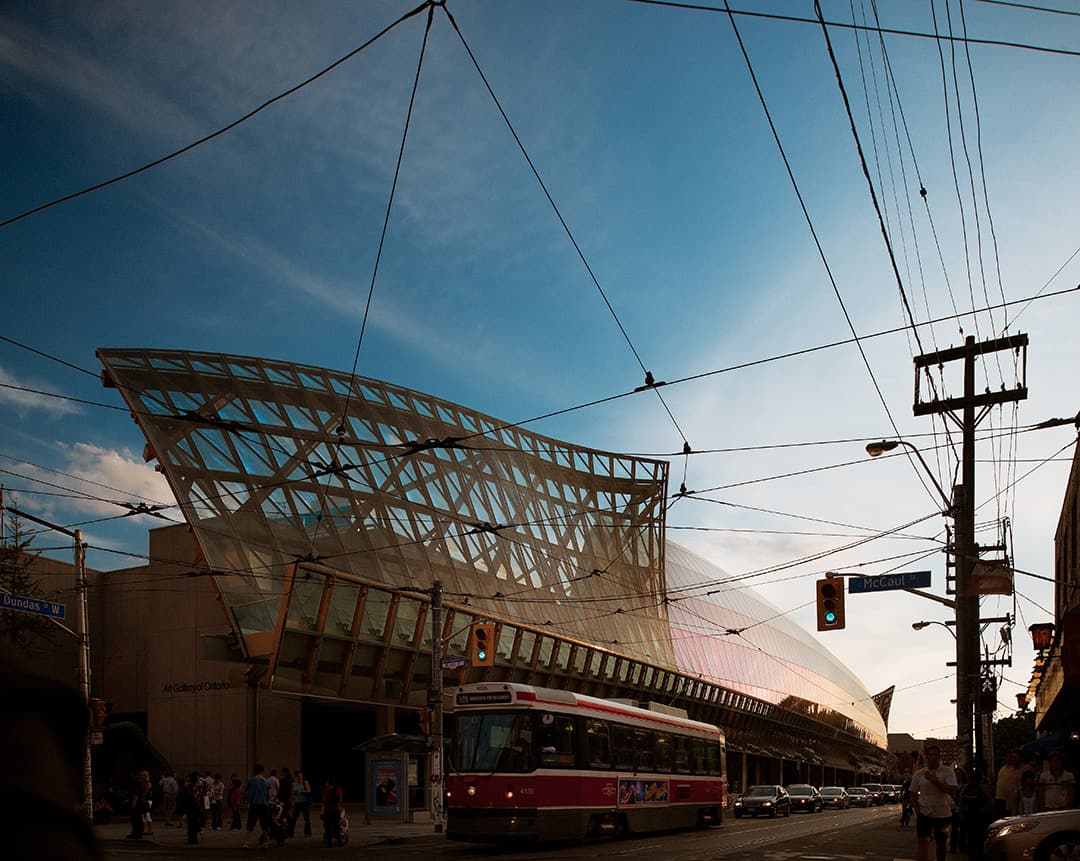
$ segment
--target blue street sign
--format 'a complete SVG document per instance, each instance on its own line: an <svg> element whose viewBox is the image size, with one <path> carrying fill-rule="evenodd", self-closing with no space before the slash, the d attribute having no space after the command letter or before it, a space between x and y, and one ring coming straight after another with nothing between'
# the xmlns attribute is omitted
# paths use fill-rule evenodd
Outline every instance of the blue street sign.
<svg viewBox="0 0 1080 861"><path fill-rule="evenodd" d="M441 659L441 667L444 669L457 669L465 666L466 662L466 658L459 656L446 656Z"/></svg>
<svg viewBox="0 0 1080 861"><path fill-rule="evenodd" d="M918 571L870 577L852 577L847 580L849 594L923 588L931 587L931 571Z"/></svg>
<svg viewBox="0 0 1080 861"><path fill-rule="evenodd" d="M18 611L58 619L65 619L65 604L56 602L47 601L32 597L3 593L0 597L0 609Z"/></svg>

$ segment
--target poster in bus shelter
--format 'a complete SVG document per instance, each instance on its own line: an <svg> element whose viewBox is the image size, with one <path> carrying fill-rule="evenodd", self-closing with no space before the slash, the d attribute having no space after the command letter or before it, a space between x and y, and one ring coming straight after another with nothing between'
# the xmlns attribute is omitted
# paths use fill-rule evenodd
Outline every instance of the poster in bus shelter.
<svg viewBox="0 0 1080 861"><path fill-rule="evenodd" d="M371 817L402 818L404 814L403 807L407 796L403 781L403 763L401 759L376 759L371 762L368 788L369 810Z"/></svg>
<svg viewBox="0 0 1080 861"><path fill-rule="evenodd" d="M629 805L659 803L666 803L668 799L668 780L658 780L619 778L618 795L618 801L620 805Z"/></svg>

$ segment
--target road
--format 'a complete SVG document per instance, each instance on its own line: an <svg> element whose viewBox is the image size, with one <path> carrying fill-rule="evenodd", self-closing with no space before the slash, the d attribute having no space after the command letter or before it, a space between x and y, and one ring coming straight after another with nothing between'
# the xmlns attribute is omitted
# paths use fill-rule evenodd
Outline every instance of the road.
<svg viewBox="0 0 1080 861"><path fill-rule="evenodd" d="M899 808L895 805L878 808L829 811L814 815L799 814L777 819L735 819L729 816L721 827L707 830L643 836L595 843L516 849L449 842L426 827L400 826L401 831L383 830L377 834L365 827L354 829L355 841L343 848L325 849L318 840L290 840L284 847L265 850L243 850L236 832L208 833L197 846L184 846L177 833L152 845L108 839L105 848L106 861L140 861L195 858L206 861L252 856L285 859L381 859L388 861L497 861L522 858L534 861L594 861L599 857L630 861L639 857L662 858L666 861L897 861L914 858L915 840L913 828L899 829Z"/></svg>

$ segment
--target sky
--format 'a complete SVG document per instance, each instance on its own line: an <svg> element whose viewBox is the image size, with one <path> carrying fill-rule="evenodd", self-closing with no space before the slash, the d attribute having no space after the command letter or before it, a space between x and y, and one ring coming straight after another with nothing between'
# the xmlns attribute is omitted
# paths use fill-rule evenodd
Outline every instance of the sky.
<svg viewBox="0 0 1080 861"><path fill-rule="evenodd" d="M1002 519L1018 573L1015 598L984 598L983 616L1015 615L1013 667L1002 670L1000 718L1011 714L1034 661L1026 626L1053 619L1053 541L1076 439L1073 425L1033 430L1043 420L1078 414L1079 161L1080 17L1066 0L1035 4L964 0L877 0L822 2L827 41L810 0L732 0L734 14L629 0L457 0L429 9L404 2L34 2L0 4L0 280L0 477L8 504L85 534L93 568L135 566L158 519L125 515L127 504L172 502L165 482L142 457L143 438L115 392L101 387L97 347L184 349L262 356L350 371L409 387L515 423L633 391L649 373L667 385L526 424L530 430L588 447L669 458L673 491L688 490L668 511L669 536L747 582L803 627L814 629L814 581L831 571L862 575L931 570L931 594L946 596L943 502L918 461L902 456L867 458L867 441L900 436L918 447L942 488L954 484L960 434L940 418L914 415L914 355L1022 332L1031 338L1024 367L1007 351L977 365L977 388L1028 386L1028 399L991 409L978 428L976 495L980 543L999 543ZM955 731L952 633L944 625L913 631L913 621L946 621L952 611L933 600L896 591L847 597L847 628L815 635L874 692L896 685L889 731L943 737ZM943 394L962 394L958 362L934 372ZM34 547L70 559L64 538L42 532ZM991 624L984 642L996 651L1000 625Z"/></svg>

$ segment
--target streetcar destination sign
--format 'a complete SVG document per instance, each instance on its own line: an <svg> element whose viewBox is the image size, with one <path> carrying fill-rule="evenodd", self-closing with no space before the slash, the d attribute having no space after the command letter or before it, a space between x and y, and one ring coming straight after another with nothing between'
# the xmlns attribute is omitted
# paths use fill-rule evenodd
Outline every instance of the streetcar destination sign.
<svg viewBox="0 0 1080 861"><path fill-rule="evenodd" d="M927 588L931 586L931 571L918 571L870 577L856 577L848 578L847 584L849 593L861 593L921 588Z"/></svg>
<svg viewBox="0 0 1080 861"><path fill-rule="evenodd" d="M58 619L65 618L65 605L59 602L47 601L36 598L6 593L2 593L0 597L0 609L18 611Z"/></svg>

